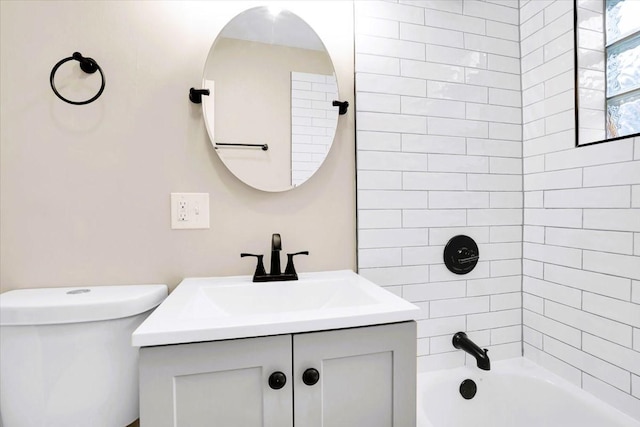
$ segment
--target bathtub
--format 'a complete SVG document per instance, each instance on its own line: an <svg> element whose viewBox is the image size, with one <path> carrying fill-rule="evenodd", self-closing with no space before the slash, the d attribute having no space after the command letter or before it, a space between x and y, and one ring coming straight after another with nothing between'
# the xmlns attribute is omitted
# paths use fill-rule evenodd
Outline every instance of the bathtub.
<svg viewBox="0 0 640 427"><path fill-rule="evenodd" d="M640 427L639 422L603 402L565 380L524 358L515 358L492 363L492 371L483 371L473 366L423 373L418 374L418 386L417 427L556 427ZM469 400L464 399L459 390L461 382L471 378L477 385L476 396Z"/></svg>

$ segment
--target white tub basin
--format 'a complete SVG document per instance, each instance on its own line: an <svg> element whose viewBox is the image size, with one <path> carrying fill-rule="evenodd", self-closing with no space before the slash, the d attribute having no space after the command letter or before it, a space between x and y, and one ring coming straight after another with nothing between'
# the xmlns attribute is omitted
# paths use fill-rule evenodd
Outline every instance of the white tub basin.
<svg viewBox="0 0 640 427"><path fill-rule="evenodd" d="M626 400L619 400L617 409L526 358L520 357L492 362L491 371L482 371L473 365L418 374L418 396L417 427L467 427L471 426L506 427L640 427L640 420L635 420L629 416L640 413L631 396ZM473 380L477 386L477 393L471 400L465 400L459 391L461 382L468 379ZM625 414L618 409L629 409L629 415Z"/></svg>
<svg viewBox="0 0 640 427"><path fill-rule="evenodd" d="M417 307L367 280L351 271L336 271L300 274L298 281L284 281L253 283L250 276L207 278L188 278L182 281L170 295L134 333L133 346L151 346L281 334L353 327L413 320L419 311Z"/></svg>

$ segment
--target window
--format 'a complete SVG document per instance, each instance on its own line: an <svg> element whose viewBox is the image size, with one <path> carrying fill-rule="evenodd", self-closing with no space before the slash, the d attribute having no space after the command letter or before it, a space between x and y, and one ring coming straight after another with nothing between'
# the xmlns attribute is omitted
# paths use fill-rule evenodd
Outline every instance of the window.
<svg viewBox="0 0 640 427"><path fill-rule="evenodd" d="M605 49L606 71L606 124L607 138L615 138L640 133L640 18L640 0L605 0Z"/></svg>

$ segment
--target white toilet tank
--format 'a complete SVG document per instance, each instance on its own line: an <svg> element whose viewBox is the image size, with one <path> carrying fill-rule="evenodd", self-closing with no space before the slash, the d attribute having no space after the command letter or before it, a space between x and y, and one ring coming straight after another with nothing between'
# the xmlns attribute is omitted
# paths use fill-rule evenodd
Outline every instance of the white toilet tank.
<svg viewBox="0 0 640 427"><path fill-rule="evenodd" d="M0 427L123 427L138 419L138 349L131 346L131 335L156 306L162 302L168 293L167 285L133 285L129 286L104 286L13 290L0 295Z"/></svg>

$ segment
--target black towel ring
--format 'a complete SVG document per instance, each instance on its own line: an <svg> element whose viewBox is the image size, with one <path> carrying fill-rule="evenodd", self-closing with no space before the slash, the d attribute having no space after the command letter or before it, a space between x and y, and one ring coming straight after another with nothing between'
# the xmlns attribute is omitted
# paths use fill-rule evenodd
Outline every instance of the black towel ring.
<svg viewBox="0 0 640 427"><path fill-rule="evenodd" d="M52 69L50 76L50 82L53 92L62 100L70 104L77 105L83 105L88 104L96 100L103 93L105 86L105 77L103 71L94 59L88 57L84 57L78 52L74 52L72 56L61 60ZM72 101L65 98L58 92L55 86L54 81L55 74L60 66L71 60L76 60L80 63L80 67L85 73L92 74L99 70L101 77L101 86L97 94L88 100L82 101Z"/></svg>

